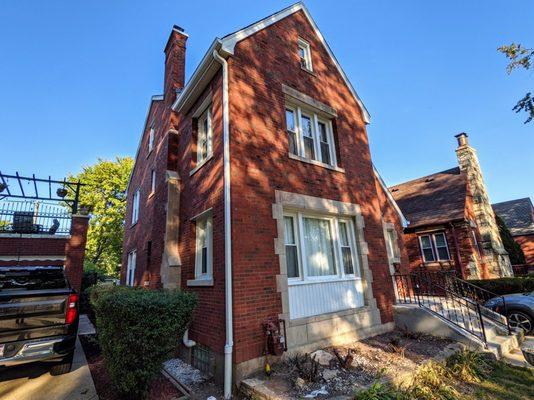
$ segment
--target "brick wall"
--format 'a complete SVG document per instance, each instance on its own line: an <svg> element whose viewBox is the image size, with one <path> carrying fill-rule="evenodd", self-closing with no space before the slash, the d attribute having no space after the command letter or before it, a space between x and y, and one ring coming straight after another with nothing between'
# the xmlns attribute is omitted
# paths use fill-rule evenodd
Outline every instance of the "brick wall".
<svg viewBox="0 0 534 400"><path fill-rule="evenodd" d="M524 235L514 236L514 240L520 245L524 253L527 265L534 265L534 233L529 235Z"/></svg>
<svg viewBox="0 0 534 400"><path fill-rule="evenodd" d="M234 56L229 59L230 88L232 206L232 221L234 284L235 363L239 363L262 355L264 343L261 325L266 318L276 316L282 312L281 301L274 278L280 271L273 238L277 236L272 211L275 189L357 204L361 205L365 223L365 239L369 246L369 262L373 275L372 287L381 312L382 323L392 321L392 306L394 298L383 234L381 205L377 193L365 125L360 109L302 12L298 12L237 44ZM282 83L336 109L338 116L334 122L338 163L346 172L338 172L288 158L288 141L285 129L285 104ZM310 42L314 72L310 73L301 69L296 50L298 36Z"/></svg>

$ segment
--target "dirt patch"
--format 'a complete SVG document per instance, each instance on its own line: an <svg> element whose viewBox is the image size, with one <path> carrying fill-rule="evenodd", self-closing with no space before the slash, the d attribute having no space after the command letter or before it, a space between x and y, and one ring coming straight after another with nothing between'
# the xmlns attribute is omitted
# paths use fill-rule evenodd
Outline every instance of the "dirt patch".
<svg viewBox="0 0 534 400"><path fill-rule="evenodd" d="M420 365L426 361L440 355L452 342L448 340L425 335L416 335L399 331L394 331L343 346L326 348L310 354L309 357L302 356L291 358L272 367L272 375L267 379L264 374L259 373L251 378L263 381L262 385L268 390L279 393L281 387L286 398L301 398L315 391L317 398L329 398L353 395L356 391L366 387L378 379L398 382L411 373ZM313 357L318 363L311 361Z"/></svg>
<svg viewBox="0 0 534 400"><path fill-rule="evenodd" d="M87 359L88 364L94 383L98 395L100 400L120 400L121 398L114 387L104 364L100 349L94 335L84 335L79 337ZM159 375L151 384L148 399L151 400L165 400L178 399L183 394L163 376Z"/></svg>

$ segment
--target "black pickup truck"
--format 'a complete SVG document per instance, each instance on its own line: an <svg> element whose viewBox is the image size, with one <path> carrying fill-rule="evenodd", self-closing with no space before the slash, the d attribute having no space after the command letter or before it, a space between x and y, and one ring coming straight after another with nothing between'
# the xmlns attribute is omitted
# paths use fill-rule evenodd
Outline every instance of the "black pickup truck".
<svg viewBox="0 0 534 400"><path fill-rule="evenodd" d="M53 361L50 372L53 376L68 373L71 369L79 321L78 308L78 296L69 284L62 266L14 266L12 267L0 267L0 368L36 361Z"/></svg>

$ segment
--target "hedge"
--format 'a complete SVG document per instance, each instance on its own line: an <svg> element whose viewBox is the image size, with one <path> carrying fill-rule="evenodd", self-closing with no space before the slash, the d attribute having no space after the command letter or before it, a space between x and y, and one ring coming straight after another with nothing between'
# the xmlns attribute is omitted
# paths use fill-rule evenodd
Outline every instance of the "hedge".
<svg viewBox="0 0 534 400"><path fill-rule="evenodd" d="M150 383L160 372L163 361L171 357L191 319L196 303L196 298L193 294L175 290L151 290L118 286L95 286L91 291L91 302L95 310L98 339L107 369L114 384L121 395L127 398L138 399L146 397Z"/></svg>
<svg viewBox="0 0 534 400"><path fill-rule="evenodd" d="M534 277L514 277L512 278L503 278L483 280L469 280L469 282L481 287L494 293L499 295L515 293L519 293L530 292L534 291Z"/></svg>

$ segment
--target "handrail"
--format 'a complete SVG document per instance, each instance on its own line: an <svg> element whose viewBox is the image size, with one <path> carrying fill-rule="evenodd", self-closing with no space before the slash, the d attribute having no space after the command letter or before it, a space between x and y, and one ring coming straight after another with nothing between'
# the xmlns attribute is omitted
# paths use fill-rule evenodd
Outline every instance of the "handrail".
<svg viewBox="0 0 534 400"><path fill-rule="evenodd" d="M400 303L416 304L443 318L461 329L479 338L485 345L487 344L485 327L480 304L468 298L461 296L443 285L437 283L430 274L421 274L413 273L411 274L394 274L394 278L396 283Z"/></svg>

